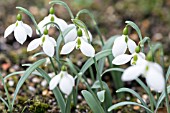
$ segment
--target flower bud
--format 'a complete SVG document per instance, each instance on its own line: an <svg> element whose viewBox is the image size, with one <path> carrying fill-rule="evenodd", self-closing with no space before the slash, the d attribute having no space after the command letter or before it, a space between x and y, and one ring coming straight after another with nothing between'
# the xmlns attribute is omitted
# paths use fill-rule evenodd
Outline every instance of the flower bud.
<svg viewBox="0 0 170 113"><path fill-rule="evenodd" d="M20 14L17 15L17 20L20 21L22 20L22 15Z"/></svg>
<svg viewBox="0 0 170 113"><path fill-rule="evenodd" d="M152 53L153 52L149 51L146 58L148 61L152 61L153 60L152 57Z"/></svg>
<svg viewBox="0 0 170 113"><path fill-rule="evenodd" d="M51 7L49 12L51 13L49 14L54 14L54 12L55 12L53 7Z"/></svg>
<svg viewBox="0 0 170 113"><path fill-rule="evenodd" d="M128 35L128 27L126 26L123 30L123 35Z"/></svg>
<svg viewBox="0 0 170 113"><path fill-rule="evenodd" d="M81 37L82 35L82 30L79 28L78 27L77 33L78 37Z"/></svg>
<svg viewBox="0 0 170 113"><path fill-rule="evenodd" d="M61 71L67 71L67 68L64 64L61 68Z"/></svg>
<svg viewBox="0 0 170 113"><path fill-rule="evenodd" d="M140 47L138 46L135 48L135 52L138 53L140 52Z"/></svg>
<svg viewBox="0 0 170 113"><path fill-rule="evenodd" d="M48 31L46 27L44 30L44 35L47 35L48 33Z"/></svg>

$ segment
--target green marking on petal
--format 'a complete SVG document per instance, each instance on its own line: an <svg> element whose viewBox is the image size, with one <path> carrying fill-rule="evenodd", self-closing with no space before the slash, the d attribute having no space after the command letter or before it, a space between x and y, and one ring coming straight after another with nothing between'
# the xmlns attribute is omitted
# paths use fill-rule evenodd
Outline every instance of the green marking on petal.
<svg viewBox="0 0 170 113"><path fill-rule="evenodd" d="M125 37L125 41L127 44L128 40L128 37L126 35Z"/></svg>
<svg viewBox="0 0 170 113"><path fill-rule="evenodd" d="M137 61L138 60L138 56L136 55L134 55L133 58L134 61Z"/></svg>
<svg viewBox="0 0 170 113"><path fill-rule="evenodd" d="M51 17L50 21L53 22L54 22L54 16L51 16Z"/></svg>
<svg viewBox="0 0 170 113"><path fill-rule="evenodd" d="M147 65L145 69L147 72L149 70L149 66Z"/></svg>
<svg viewBox="0 0 170 113"><path fill-rule="evenodd" d="M18 22L16 22L16 28L18 26Z"/></svg>
<svg viewBox="0 0 170 113"><path fill-rule="evenodd" d="M42 39L42 43L46 42L45 41L45 35Z"/></svg>

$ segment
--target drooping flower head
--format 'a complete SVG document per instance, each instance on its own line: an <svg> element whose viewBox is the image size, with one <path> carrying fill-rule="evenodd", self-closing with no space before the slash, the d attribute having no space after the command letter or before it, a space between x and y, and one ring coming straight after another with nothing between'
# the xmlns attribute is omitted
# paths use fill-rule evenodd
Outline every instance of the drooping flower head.
<svg viewBox="0 0 170 113"><path fill-rule="evenodd" d="M140 48L141 47L137 46L136 45L135 52L130 55L126 54L122 54L117 56L113 59L112 63L116 65L122 65L130 61L131 59L131 65L136 65L134 64L141 63L145 58L145 54L141 52L140 53Z"/></svg>
<svg viewBox="0 0 170 113"><path fill-rule="evenodd" d="M67 95L69 95L71 93L75 83L74 79L71 75L67 73L67 70L65 66L62 66L61 72L59 74L52 78L49 84L49 89L52 90L59 84L59 87L62 92Z"/></svg>
<svg viewBox="0 0 170 113"><path fill-rule="evenodd" d="M20 14L17 15L17 19L16 23L13 24L7 27L6 31L5 29L4 38L5 38L14 31L14 36L17 41L21 44L23 44L26 40L27 38L27 34L30 38L32 35L32 31L31 27L26 24L25 25L22 21L22 15Z"/></svg>
<svg viewBox="0 0 170 113"><path fill-rule="evenodd" d="M29 43L28 48L27 46L27 51L31 51L35 49L39 46L42 46L44 53L48 55L49 57L53 57L55 51L54 48L56 45L56 40L55 42L54 38L50 37L48 34L48 30L46 29L45 28L44 33L40 38L36 39L35 39Z"/></svg>
<svg viewBox="0 0 170 113"><path fill-rule="evenodd" d="M47 27L48 30L50 27L51 26L56 26L53 24L48 24L46 27L45 25L50 22L53 22L57 24L61 30L62 31L64 31L68 26L66 22L62 19L56 17L54 13L55 13L54 9L55 8L51 7L49 12L51 13L41 21L38 23L38 27L39 27L41 33L43 33L44 29ZM37 34L40 34L38 32L37 30Z"/></svg>
<svg viewBox="0 0 170 113"><path fill-rule="evenodd" d="M164 90L165 86L165 81L164 79L162 67L158 64L156 63L144 60L143 61L143 62L139 64L131 66L125 70L122 76L122 80L125 81L129 81L133 80L137 78L141 75L143 75L146 79L147 85L152 89L158 92L162 92Z"/></svg>
<svg viewBox="0 0 170 113"><path fill-rule="evenodd" d="M80 49L81 52L86 56L90 57L94 57L95 53L95 51L92 45L88 43L87 38L84 34L83 36L83 33L81 29L79 28L77 31L77 37L72 41L70 41L63 46L61 50L60 54L68 54L73 51L74 48L79 49Z"/></svg>
<svg viewBox="0 0 170 113"><path fill-rule="evenodd" d="M119 37L116 38L113 45L112 49L112 53L114 57L118 57L117 56L125 53L128 47L128 51L129 50L131 54L135 52L136 44L135 42L128 37L128 30L127 26L126 26L123 31L123 35Z"/></svg>

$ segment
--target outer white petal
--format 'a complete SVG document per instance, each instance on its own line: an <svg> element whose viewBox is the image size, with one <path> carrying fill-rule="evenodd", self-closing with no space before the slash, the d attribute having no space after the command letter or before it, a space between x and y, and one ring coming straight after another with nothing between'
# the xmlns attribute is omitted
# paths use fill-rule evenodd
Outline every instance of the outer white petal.
<svg viewBox="0 0 170 113"><path fill-rule="evenodd" d="M48 37L48 38L54 46L56 46L56 42L54 38L52 37Z"/></svg>
<svg viewBox="0 0 170 113"><path fill-rule="evenodd" d="M51 57L53 57L54 53L54 46L52 42L51 44L51 41L47 38L49 37L45 37L45 40L43 44L43 50L45 53L46 54Z"/></svg>
<svg viewBox="0 0 170 113"><path fill-rule="evenodd" d="M32 32L33 34L32 28L28 25L23 23L23 28L24 26L25 30L29 37L32 37Z"/></svg>
<svg viewBox="0 0 170 113"><path fill-rule="evenodd" d="M149 67L149 69L146 76L146 81L149 87L154 89L154 90L158 92L162 92L164 90L165 86L165 81L162 73L160 73L157 69L153 67Z"/></svg>
<svg viewBox="0 0 170 113"><path fill-rule="evenodd" d="M52 90L55 88L60 81L61 77L60 75L61 73L58 75L57 75L51 79L50 83L49 84L49 89Z"/></svg>
<svg viewBox="0 0 170 113"><path fill-rule="evenodd" d="M64 31L68 26L66 22L62 19L58 18L55 16L55 20L54 20L58 25L60 27L61 31Z"/></svg>
<svg viewBox="0 0 170 113"><path fill-rule="evenodd" d="M67 95L69 95L72 91L74 84L72 83L74 83L72 78L69 77L71 76L64 75L61 80L59 84L60 90Z"/></svg>
<svg viewBox="0 0 170 113"><path fill-rule="evenodd" d="M27 51L31 51L37 48L41 43L41 38L37 38L39 39L34 39L34 40L30 42L27 48Z"/></svg>
<svg viewBox="0 0 170 113"><path fill-rule="evenodd" d="M133 65L135 66L131 66L125 70L122 76L122 80L125 81L130 81L135 79L139 76L144 73L145 69L145 65Z"/></svg>
<svg viewBox="0 0 170 113"><path fill-rule="evenodd" d="M161 66L159 64L151 62L148 63L150 68L151 67L152 67L159 72L163 74L163 70Z"/></svg>
<svg viewBox="0 0 170 113"><path fill-rule="evenodd" d="M82 30L82 38L87 42L88 42L87 37L84 30ZM92 42L92 35L90 31L88 31L89 39L90 37L90 42Z"/></svg>
<svg viewBox="0 0 170 113"><path fill-rule="evenodd" d="M115 58L117 56L125 53L127 49L127 45L125 41L125 36L123 35L121 36L116 38L113 45L112 49L112 53Z"/></svg>
<svg viewBox="0 0 170 113"><path fill-rule="evenodd" d="M68 53L72 52L76 45L76 41L72 41L67 43L62 47L60 54L70 54Z"/></svg>
<svg viewBox="0 0 170 113"><path fill-rule="evenodd" d="M146 57L144 53L140 52L139 51L138 57L142 57L140 58L145 59L145 57Z"/></svg>
<svg viewBox="0 0 170 113"><path fill-rule="evenodd" d="M125 64L125 63L129 62L132 57L132 55L123 54L121 55L120 55L114 58L112 62L112 64L119 65Z"/></svg>
<svg viewBox="0 0 170 113"><path fill-rule="evenodd" d="M16 26L16 24L11 24L11 25L7 27L4 34L4 38L5 38L14 31L14 30Z"/></svg>
<svg viewBox="0 0 170 113"><path fill-rule="evenodd" d="M95 50L92 45L86 42L82 39L81 38L81 43L80 48L81 52L86 56L90 57L94 57L95 53Z"/></svg>
<svg viewBox="0 0 170 113"><path fill-rule="evenodd" d="M68 28L71 27L75 26L74 27L76 28L73 28L64 38L65 43L67 43L71 41L74 41L76 39L77 35L77 33L76 26L74 24L70 24Z"/></svg>
<svg viewBox="0 0 170 113"><path fill-rule="evenodd" d="M135 42L129 38L128 39L128 43L127 41L128 48L130 52L130 53L134 53L135 51L136 46L137 46Z"/></svg>
<svg viewBox="0 0 170 113"><path fill-rule="evenodd" d="M14 30L14 35L16 40L21 44L22 44L26 41L27 35L26 31L25 30L22 26L18 25Z"/></svg>
<svg viewBox="0 0 170 113"><path fill-rule="evenodd" d="M41 32L42 33L43 33L45 28L44 25L50 22L50 18L49 20L50 17L48 16L46 17L41 21L38 23L38 26ZM39 33L36 29L36 33L39 34ZM49 26L51 25L48 25L47 29L49 29Z"/></svg>

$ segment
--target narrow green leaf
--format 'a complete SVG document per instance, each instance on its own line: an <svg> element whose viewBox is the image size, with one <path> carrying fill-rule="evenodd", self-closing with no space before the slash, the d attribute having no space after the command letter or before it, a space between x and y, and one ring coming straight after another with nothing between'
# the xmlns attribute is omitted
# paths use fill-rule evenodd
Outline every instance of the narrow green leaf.
<svg viewBox="0 0 170 113"><path fill-rule="evenodd" d="M156 105L156 108L155 113L164 99L165 97L165 91L163 91L159 97ZM167 89L168 95L170 92L170 86L168 86Z"/></svg>
<svg viewBox="0 0 170 113"><path fill-rule="evenodd" d="M14 96L12 102L12 107L13 109L14 102L16 99L16 97L20 89L23 84L27 79L30 74L38 67L44 63L45 63L46 60L44 59L40 59L42 60L39 60L36 62L31 65L33 66L31 66L26 70L24 74L20 79L17 84L14 94Z"/></svg>
<svg viewBox="0 0 170 113"><path fill-rule="evenodd" d="M168 81L170 74L170 67L169 65L168 70L166 74L166 83Z"/></svg>
<svg viewBox="0 0 170 113"><path fill-rule="evenodd" d="M138 93L131 89L127 88L121 88L116 91L118 93L124 92L128 92L132 94L133 95L138 98L143 105L148 108L147 104L144 102L142 98Z"/></svg>
<svg viewBox="0 0 170 113"><path fill-rule="evenodd" d="M96 61L97 61L102 58L112 54L112 53L111 49L109 49L99 52L95 55ZM91 66L94 62L93 58L89 58L86 62L82 67L80 71L82 74Z"/></svg>
<svg viewBox="0 0 170 113"><path fill-rule="evenodd" d="M46 53L42 52L39 52L35 54L31 57L34 58L40 55L44 55Z"/></svg>
<svg viewBox="0 0 170 113"><path fill-rule="evenodd" d="M146 92L149 96L155 107L156 107L156 102L153 95L150 91L148 87L138 78L135 80L141 85L139 86L143 86L142 87Z"/></svg>
<svg viewBox="0 0 170 113"><path fill-rule="evenodd" d="M125 105L136 105L142 107L146 110L150 112L151 113L153 113L150 109L140 104L134 102L124 101L125 102L121 102L113 105L108 109L108 111L112 111L112 110Z"/></svg>
<svg viewBox="0 0 170 113"><path fill-rule="evenodd" d="M134 22L130 21L129 21L124 22L128 24L126 25L129 25L136 30L137 33L140 39L141 42L143 38L142 37L141 32L139 28Z"/></svg>
<svg viewBox="0 0 170 113"><path fill-rule="evenodd" d="M65 109L65 105L66 107L64 99L61 93L58 88L57 86L53 91L53 93L59 105L62 112L63 113L64 113ZM51 79L45 71L39 68L36 68L37 71L44 77L48 84L49 84L49 83Z"/></svg>
<svg viewBox="0 0 170 113"><path fill-rule="evenodd" d="M87 103L90 107L93 112L94 113L105 113L102 107L98 101L96 101L91 93L85 90L81 91L81 92L85 99Z"/></svg>
<svg viewBox="0 0 170 113"><path fill-rule="evenodd" d="M0 100L6 105L8 109L10 109L9 106L5 100L0 96Z"/></svg>
<svg viewBox="0 0 170 113"><path fill-rule="evenodd" d="M104 90L97 92L98 100L99 98L100 102L104 102L105 98L105 90Z"/></svg>
<svg viewBox="0 0 170 113"><path fill-rule="evenodd" d="M70 113L71 105L71 100L72 94L70 94L67 99L65 111L65 113Z"/></svg>
<svg viewBox="0 0 170 113"><path fill-rule="evenodd" d="M105 82L102 82L105 90L105 98L103 103L105 106L107 110L112 104L112 96L110 90L108 86ZM96 81L91 88L94 89L99 89L100 88L100 84L99 81ZM107 111L106 111L106 113L111 113Z"/></svg>
<svg viewBox="0 0 170 113"><path fill-rule="evenodd" d="M106 70L100 75L102 76L106 73L111 71L115 71L124 72L124 69L120 68L110 68Z"/></svg>
<svg viewBox="0 0 170 113"><path fill-rule="evenodd" d="M73 13L72 12L66 3L60 0L50 0L52 1L48 3L52 5L56 4L64 6L69 13L71 18L74 19Z"/></svg>

